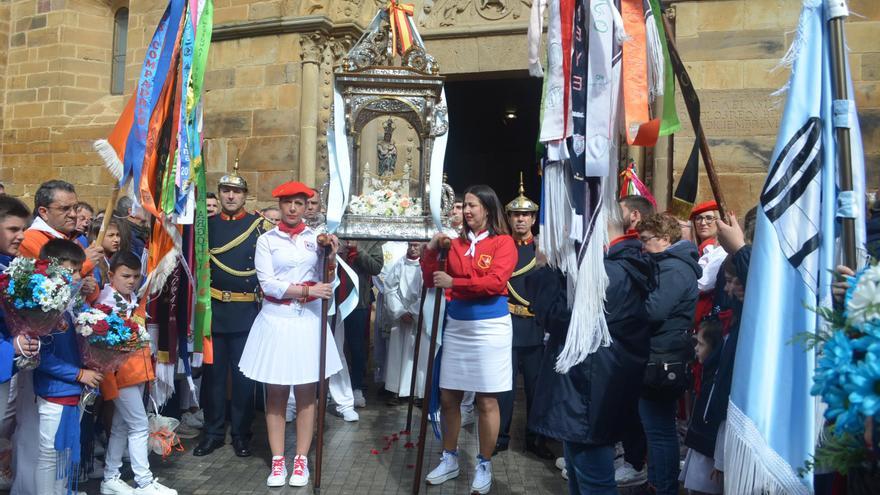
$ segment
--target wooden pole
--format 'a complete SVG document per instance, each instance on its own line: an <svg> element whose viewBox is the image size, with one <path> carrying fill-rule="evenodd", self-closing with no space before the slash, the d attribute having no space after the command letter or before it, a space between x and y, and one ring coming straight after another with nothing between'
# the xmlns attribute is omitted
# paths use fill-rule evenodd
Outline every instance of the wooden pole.
<svg viewBox="0 0 880 495"><path fill-rule="evenodd" d="M317 432L315 455L315 479L313 485L313 493L320 494L325 421L327 393L326 364L328 329L328 316L330 304L330 299L323 299L321 310L320 347L319 366L319 380ZM330 263L331 241L329 235L321 234L318 238L318 243L322 248L323 264L322 283L330 283L332 279L332 264Z"/></svg>
<svg viewBox="0 0 880 495"><path fill-rule="evenodd" d="M700 119L700 104L694 87L683 65L674 40L672 37L667 36L667 44L671 61L679 83L699 147L713 195L717 203L720 216L726 219L726 203L720 185L720 181L716 172L706 136L703 130ZM667 33L674 31L667 16L661 16Z"/></svg>
<svg viewBox="0 0 880 495"><path fill-rule="evenodd" d="M95 245L100 246L104 240L109 223L114 213L115 205L119 195L120 187L117 181L108 200L101 226L97 237L94 242Z"/></svg>
<svg viewBox="0 0 880 495"><path fill-rule="evenodd" d="M422 332L421 328L423 324L424 306L427 294L427 287L423 285L420 298L419 313L417 320L414 348L414 359L411 376L407 415L405 430L408 433L412 431L412 416L414 405L420 350ZM426 406L423 401L423 408Z"/></svg>
<svg viewBox="0 0 880 495"><path fill-rule="evenodd" d="M831 47L833 94L834 100L850 100L847 76L847 52L845 44L844 26L848 13L846 2L841 0L830 9L829 27L831 38ZM850 128L846 126L835 126L835 131L838 150L837 162L839 177L840 192L851 194L853 190L853 181L851 153ZM855 269L857 264L857 250L855 232L855 218L844 218L840 219L842 224L842 263L851 269Z"/></svg>
<svg viewBox="0 0 880 495"><path fill-rule="evenodd" d="M427 365L428 378L425 383L422 413L420 419L420 424L415 471L415 475L412 487L412 494L418 495L421 487L427 425L428 417L430 413L429 407L432 397L432 382L433 370L439 326L441 304L444 297L444 290L436 287L435 292L432 327ZM439 241L439 271L446 271L448 253L451 243L450 239L445 237Z"/></svg>

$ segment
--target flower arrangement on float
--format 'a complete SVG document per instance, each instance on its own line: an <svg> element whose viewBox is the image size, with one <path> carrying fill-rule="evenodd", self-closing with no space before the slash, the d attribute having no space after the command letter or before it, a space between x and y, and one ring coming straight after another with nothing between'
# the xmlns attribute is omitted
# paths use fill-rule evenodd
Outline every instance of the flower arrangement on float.
<svg viewBox="0 0 880 495"><path fill-rule="evenodd" d="M818 313L828 324L816 335L813 343L819 348L811 393L819 397L827 406L824 415L829 425L816 452L814 464L846 474L853 469L869 467L877 462L876 450L878 431L866 436L866 428L875 431L880 423L880 264L870 264L848 279L849 286L840 309L818 308Z"/></svg>
<svg viewBox="0 0 880 495"><path fill-rule="evenodd" d="M422 215L422 208L420 199L402 195L389 188L383 189L377 189L361 195L355 195L351 196L349 204L349 210L351 214L358 215L383 216L388 217L401 216L408 217Z"/></svg>

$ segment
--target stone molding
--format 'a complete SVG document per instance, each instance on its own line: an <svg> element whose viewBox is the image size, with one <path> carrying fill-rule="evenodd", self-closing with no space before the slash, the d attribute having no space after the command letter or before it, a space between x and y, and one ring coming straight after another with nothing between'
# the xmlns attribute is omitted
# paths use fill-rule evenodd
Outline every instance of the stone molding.
<svg viewBox="0 0 880 495"><path fill-rule="evenodd" d="M304 33L319 33L336 38L342 38L347 36L357 38L365 29L357 23L353 22L335 23L325 16L312 15L308 16L292 17L241 22L232 24L226 24L214 27L212 34L212 41L214 42L273 35Z"/></svg>

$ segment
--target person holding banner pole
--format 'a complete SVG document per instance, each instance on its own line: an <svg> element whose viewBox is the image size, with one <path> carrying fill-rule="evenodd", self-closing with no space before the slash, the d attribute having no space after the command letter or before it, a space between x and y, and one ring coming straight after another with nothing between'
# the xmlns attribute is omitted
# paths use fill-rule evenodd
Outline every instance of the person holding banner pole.
<svg viewBox="0 0 880 495"><path fill-rule="evenodd" d="M500 429L500 413L496 395L512 389L512 325L507 300L507 284L517 262L517 251L496 193L489 186L477 185L466 189L464 200L464 224L461 236L452 241L446 271L438 271L438 245L444 234L436 234L422 255L423 278L427 286L448 289L451 299L447 307L447 319L443 334L443 355L440 370L441 407L444 426L443 450L440 463L427 477L427 484L437 485L459 476L458 437L460 429L460 405L465 391L475 391L479 417L480 448L472 488L473 492L484 494L490 492L492 481L491 459Z"/></svg>
<svg viewBox="0 0 880 495"><path fill-rule="evenodd" d="M240 369L245 376L266 384L266 418L270 448L273 456L267 485L271 487L284 486L288 474L284 455L285 413L291 386L295 390L297 402L296 426L297 442L292 475L289 481L290 486L306 486L309 480L307 455L310 449L315 426L317 384L321 380L343 369L335 343L328 335L326 339L326 364L324 376L319 376L321 301L333 297L332 283L321 282L322 260L317 234L302 221L307 199L315 193L300 182L288 182L276 188L272 193L279 201L282 219L276 228L258 238L255 260L256 270L264 296L262 308L251 330L240 361ZM330 235L331 249L327 260L335 259L339 240Z"/></svg>

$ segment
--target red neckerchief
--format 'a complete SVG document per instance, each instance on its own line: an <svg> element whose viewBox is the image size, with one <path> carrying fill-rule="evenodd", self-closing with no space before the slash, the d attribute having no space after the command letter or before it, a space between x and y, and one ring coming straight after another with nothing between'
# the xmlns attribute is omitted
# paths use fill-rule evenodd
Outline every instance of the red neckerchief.
<svg viewBox="0 0 880 495"><path fill-rule="evenodd" d="M283 222L279 222L278 227L280 231L286 233L292 238L294 238L305 230L306 226L304 222L301 222L294 226L290 226Z"/></svg>
<svg viewBox="0 0 880 495"><path fill-rule="evenodd" d="M244 218L247 214L246 210L242 210L234 215L229 215L222 212L219 214L221 219L221 220L228 221L239 220Z"/></svg>
<svg viewBox="0 0 880 495"><path fill-rule="evenodd" d="M534 236L530 234L528 238L521 240L517 240L515 241L517 246L527 246L533 244L534 240Z"/></svg>
<svg viewBox="0 0 880 495"><path fill-rule="evenodd" d="M702 256L704 253L705 248L709 246L713 246L717 245L717 238L711 238L706 240L701 243L700 244L698 248L699 255Z"/></svg>
<svg viewBox="0 0 880 495"><path fill-rule="evenodd" d="M619 243L628 240L635 239L635 240L639 239L638 233L634 231L628 231L627 233L612 240L609 245L609 249Z"/></svg>

